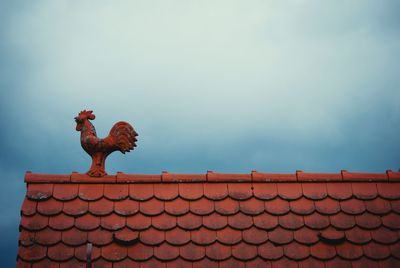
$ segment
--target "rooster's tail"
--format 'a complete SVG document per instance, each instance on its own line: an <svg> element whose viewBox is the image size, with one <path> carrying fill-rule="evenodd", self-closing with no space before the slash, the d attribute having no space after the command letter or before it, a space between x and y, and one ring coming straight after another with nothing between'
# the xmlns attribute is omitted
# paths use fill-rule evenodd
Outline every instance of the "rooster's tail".
<svg viewBox="0 0 400 268"><path fill-rule="evenodd" d="M134 129L129 123L120 121L122 122L117 122L112 128L109 135L113 137L115 139L118 150L122 152L123 153L128 152L136 147L136 140L137 142L136 136L138 136L137 132Z"/></svg>

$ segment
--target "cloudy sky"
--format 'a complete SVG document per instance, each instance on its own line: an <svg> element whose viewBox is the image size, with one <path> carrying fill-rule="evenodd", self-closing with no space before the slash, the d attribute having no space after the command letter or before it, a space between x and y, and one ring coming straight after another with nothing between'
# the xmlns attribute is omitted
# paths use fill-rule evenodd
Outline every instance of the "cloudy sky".
<svg viewBox="0 0 400 268"><path fill-rule="evenodd" d="M124 120L132 123L140 135L137 150L124 156L116 153L109 158L106 166L110 174L120 170L129 173L159 173L164 170L172 172L201 173L208 171L245 173L254 170L269 172L292 172L296 170L334 172L344 169L355 171L382 172L388 169L397 170L400 166L400 31L399 2L393 1L149 1L48 1L14 1L0 4L0 116L2 127L0 134L0 168L2 185L0 199L2 237L0 251L11 268L14 264L17 246L19 211L25 192L23 177L26 170L41 173L69 173L73 171L86 172L91 161L81 148L73 117L82 109L92 109L97 117L94 123L100 136L106 136L115 121Z"/></svg>

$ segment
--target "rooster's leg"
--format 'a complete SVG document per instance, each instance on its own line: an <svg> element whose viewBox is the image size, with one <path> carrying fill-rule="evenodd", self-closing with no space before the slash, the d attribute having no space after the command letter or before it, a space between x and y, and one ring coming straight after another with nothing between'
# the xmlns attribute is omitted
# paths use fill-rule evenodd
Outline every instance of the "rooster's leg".
<svg viewBox="0 0 400 268"><path fill-rule="evenodd" d="M88 175L96 177L101 177L107 175L106 171L105 170L105 160L107 156L108 155L102 152L99 152L92 155L92 164L90 169L87 173Z"/></svg>

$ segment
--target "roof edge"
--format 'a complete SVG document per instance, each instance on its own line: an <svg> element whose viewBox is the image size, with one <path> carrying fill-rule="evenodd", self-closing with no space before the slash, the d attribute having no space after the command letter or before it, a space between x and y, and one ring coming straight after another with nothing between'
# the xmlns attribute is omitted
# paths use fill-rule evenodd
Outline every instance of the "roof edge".
<svg viewBox="0 0 400 268"><path fill-rule="evenodd" d="M294 173L280 174L282 173L268 173L253 171L248 174L216 173L209 171L205 174L179 174L164 172L160 174L151 175L145 174L126 174L118 171L116 175L109 175L102 177L91 177L85 174L74 172L70 174L43 174L33 173L29 171L25 173L25 182L30 184L35 183L162 183L185 183L208 182L210 183L227 182L241 183L246 182L333 182L400 182L400 172L395 172L388 170L383 173L351 172L343 170L339 173L320 173L297 171Z"/></svg>

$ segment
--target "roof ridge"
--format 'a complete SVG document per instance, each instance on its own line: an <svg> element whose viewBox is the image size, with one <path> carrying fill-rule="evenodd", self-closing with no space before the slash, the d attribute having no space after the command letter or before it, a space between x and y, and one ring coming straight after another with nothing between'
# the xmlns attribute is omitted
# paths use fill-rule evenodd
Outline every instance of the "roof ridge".
<svg viewBox="0 0 400 268"><path fill-rule="evenodd" d="M114 175L108 175L103 177L95 178L76 172L69 174L45 174L33 173L29 171L25 173L25 182L28 183L184 183L207 182L211 183L224 182L238 183L251 182L339 182L400 182L400 172L395 172L388 170L383 173L355 172L351 172L343 170L339 173L304 172L299 170L294 173L270 173L254 171L250 173L216 173L212 171L208 171L204 174L187 174L171 173L164 171L160 174L127 174L122 172L118 172Z"/></svg>

